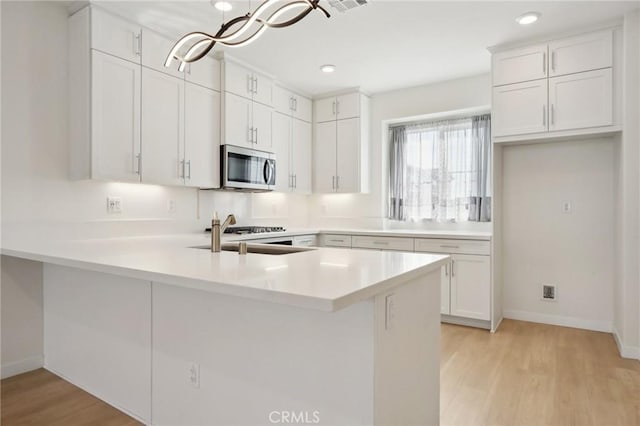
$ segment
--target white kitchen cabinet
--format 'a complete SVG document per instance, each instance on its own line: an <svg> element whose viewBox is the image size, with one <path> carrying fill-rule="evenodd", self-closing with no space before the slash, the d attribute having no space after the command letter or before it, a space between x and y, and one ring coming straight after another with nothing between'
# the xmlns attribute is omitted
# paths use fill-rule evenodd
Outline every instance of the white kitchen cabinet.
<svg viewBox="0 0 640 426"><path fill-rule="evenodd" d="M354 118L357 117L361 117L362 105L364 100L362 95L357 92L317 100L315 103L315 122L318 123L334 120Z"/></svg>
<svg viewBox="0 0 640 426"><path fill-rule="evenodd" d="M141 150L140 129L140 89L141 85L140 66L119 58L97 51L92 52L91 107L90 111L91 117L91 169L89 173L93 179L107 179L136 182L140 182L139 163Z"/></svg>
<svg viewBox="0 0 640 426"><path fill-rule="evenodd" d="M252 130L252 101L248 99L236 95L227 91L224 95L224 136L223 143L250 148L253 148L254 133Z"/></svg>
<svg viewBox="0 0 640 426"><path fill-rule="evenodd" d="M549 131L579 129L602 126L609 126L613 124L613 116L612 101L613 93L612 72L611 68L549 78L549 106L550 110Z"/></svg>
<svg viewBox="0 0 640 426"><path fill-rule="evenodd" d="M140 64L141 60L141 26L122 19L98 8L93 7L79 12L78 13L86 14L91 13L90 25L91 29L91 46L92 48L118 57L132 62ZM87 26L89 22L87 18Z"/></svg>
<svg viewBox="0 0 640 426"><path fill-rule="evenodd" d="M450 291L450 314L454 316L489 321L490 319L490 305L491 285L490 280L491 274L490 270L491 264L489 256L466 255L457 255L452 255L452 261L450 271L451 284Z"/></svg>
<svg viewBox="0 0 640 426"><path fill-rule="evenodd" d="M186 81L185 86L185 151L182 165L184 169L183 173L185 185L203 188L220 188L220 96L219 92Z"/></svg>
<svg viewBox="0 0 640 426"><path fill-rule="evenodd" d="M316 193L331 193L336 191L336 167L337 145L337 121L330 121L314 124L315 130L313 149L313 160L314 164L313 171L313 191Z"/></svg>
<svg viewBox="0 0 640 426"><path fill-rule="evenodd" d="M562 39L550 42L549 47L550 62L549 65L549 76L552 77L599 69L613 67L613 30L605 30Z"/></svg>
<svg viewBox="0 0 640 426"><path fill-rule="evenodd" d="M352 236L348 235L334 234L321 234L320 239L321 246L326 247L334 247L351 248L352 242Z"/></svg>
<svg viewBox="0 0 640 426"><path fill-rule="evenodd" d="M182 185L184 181L183 171L184 141L184 90L185 84L183 80L148 68L143 68L142 73L142 143L144 157L142 163L142 181L146 183L173 185Z"/></svg>
<svg viewBox="0 0 640 426"><path fill-rule="evenodd" d="M547 44L540 44L497 53L492 56L492 71L493 85L497 86L534 80L542 79L547 77Z"/></svg>
<svg viewBox="0 0 640 426"><path fill-rule="evenodd" d="M310 99L299 95L287 89L277 85L275 85L273 91L273 102L275 111L279 112L283 114L290 115L304 121L311 122L312 118L312 103Z"/></svg>
<svg viewBox="0 0 640 426"><path fill-rule="evenodd" d="M169 74L179 78L184 78L184 72L178 71L178 64L175 60L169 68L164 66L168 54L174 45L175 42L152 31L145 29L142 32L141 52L142 60L142 65L163 73Z"/></svg>
<svg viewBox="0 0 640 426"><path fill-rule="evenodd" d="M294 236L293 239L293 246L302 247L313 247L318 246L318 239L316 235L300 235L298 236Z"/></svg>
<svg viewBox="0 0 640 426"><path fill-rule="evenodd" d="M220 61L211 57L207 56L196 62L188 64L186 68L185 79L188 82L200 85L204 87L218 91L220 91L221 85L221 66Z"/></svg>
<svg viewBox="0 0 640 426"><path fill-rule="evenodd" d="M447 315L451 315L450 306L450 279L449 277L451 264L449 263L441 268L441 314Z"/></svg>
<svg viewBox="0 0 640 426"><path fill-rule="evenodd" d="M387 250L411 252L414 252L414 242L413 238L392 237L378 236L354 235L352 238L352 248L359 248L383 250Z"/></svg>
<svg viewBox="0 0 640 426"><path fill-rule="evenodd" d="M290 156L292 132L292 118L279 112L274 112L273 117L272 130L273 146L273 150L276 155L276 180L275 191L282 192L290 192L292 184L291 161Z"/></svg>
<svg viewBox="0 0 640 426"><path fill-rule="evenodd" d="M546 132L548 128L547 90L548 79L538 80L495 87L493 89L492 118L492 135L496 137Z"/></svg>
<svg viewBox="0 0 640 426"><path fill-rule="evenodd" d="M224 68L224 90L268 106L273 106L273 83L272 79L265 75L254 71L233 61L225 60L223 64Z"/></svg>
<svg viewBox="0 0 640 426"><path fill-rule="evenodd" d="M311 175L312 165L312 133L311 124L293 117L292 124L291 155L290 155L293 192L303 194L310 194L312 191L312 179Z"/></svg>
<svg viewBox="0 0 640 426"><path fill-rule="evenodd" d="M360 119L354 117L353 119L337 120L337 137L336 172L336 186L335 191L341 193L351 193L360 192L361 188L361 177L360 144L361 137L360 130Z"/></svg>
<svg viewBox="0 0 640 426"><path fill-rule="evenodd" d="M273 109L265 105L256 102L252 102L252 126L254 135L253 142L253 148L266 151L272 151L272 121Z"/></svg>

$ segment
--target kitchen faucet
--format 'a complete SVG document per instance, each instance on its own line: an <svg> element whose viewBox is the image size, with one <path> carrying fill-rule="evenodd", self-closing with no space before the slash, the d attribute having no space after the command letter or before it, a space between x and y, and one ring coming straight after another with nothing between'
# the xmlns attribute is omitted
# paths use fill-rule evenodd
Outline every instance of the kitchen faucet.
<svg viewBox="0 0 640 426"><path fill-rule="evenodd" d="M215 211L214 216L212 220L211 233L211 252L221 252L221 235L228 226L236 224L236 217L232 214L228 215L226 219L221 226L217 211Z"/></svg>

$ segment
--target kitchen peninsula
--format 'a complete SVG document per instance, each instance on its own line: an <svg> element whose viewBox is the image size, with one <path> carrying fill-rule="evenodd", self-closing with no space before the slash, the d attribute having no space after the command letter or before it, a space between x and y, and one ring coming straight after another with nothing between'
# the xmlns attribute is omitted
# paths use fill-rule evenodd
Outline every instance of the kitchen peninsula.
<svg viewBox="0 0 640 426"><path fill-rule="evenodd" d="M17 242L3 247L2 254L43 263L44 311L44 367L144 422L152 425L265 424L275 415L304 416L321 424L439 424L440 268L449 261L449 256L416 253L318 248L283 255L218 253L196 247L207 246L208 236L195 234L157 237L101 239L51 243Z"/></svg>

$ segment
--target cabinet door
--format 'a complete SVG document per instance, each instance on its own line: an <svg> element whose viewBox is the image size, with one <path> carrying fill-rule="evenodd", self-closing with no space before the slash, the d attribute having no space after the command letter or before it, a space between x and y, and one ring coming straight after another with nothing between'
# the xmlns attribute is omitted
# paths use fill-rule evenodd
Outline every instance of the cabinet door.
<svg viewBox="0 0 640 426"><path fill-rule="evenodd" d="M441 314L450 315L450 275L449 277L450 263L441 268Z"/></svg>
<svg viewBox="0 0 640 426"><path fill-rule="evenodd" d="M184 78L184 73L179 71L178 70L178 63L174 61L170 67L165 67L164 65L168 54L174 44L174 42L154 32L145 29L142 34L142 65L152 68L158 71L172 75L179 78Z"/></svg>
<svg viewBox="0 0 640 426"><path fill-rule="evenodd" d="M244 97L251 100L253 96L253 85L252 80L253 76L251 71L233 62L225 61L224 64L224 90L233 94Z"/></svg>
<svg viewBox="0 0 640 426"><path fill-rule="evenodd" d="M613 65L613 34L611 30L607 30L564 39L549 43L550 63L549 76L557 76L610 67Z"/></svg>
<svg viewBox="0 0 640 426"><path fill-rule="evenodd" d="M284 192L289 192L292 184L292 179L290 167L291 162L290 158L292 123L292 119L289 115L285 115L274 111L273 116L272 142L274 151L276 155L276 182L275 191Z"/></svg>
<svg viewBox="0 0 640 426"><path fill-rule="evenodd" d="M293 179L293 189L295 193L311 194L311 173L312 167L311 162L312 140L312 135L311 124L305 121L299 120L294 118L292 121L292 159L291 159Z"/></svg>
<svg viewBox="0 0 640 426"><path fill-rule="evenodd" d="M141 60L141 27L137 25L110 14L97 8L91 8L91 46L95 49L139 64Z"/></svg>
<svg viewBox="0 0 640 426"><path fill-rule="evenodd" d="M464 255L452 255L451 274L450 303L451 315L468 318L484 320L490 320L490 295L491 291L490 284L490 256Z"/></svg>
<svg viewBox="0 0 640 426"><path fill-rule="evenodd" d="M517 49L497 53L492 56L492 67L493 85L496 86L540 79L547 77L547 44L543 44Z"/></svg>
<svg viewBox="0 0 640 426"><path fill-rule="evenodd" d="M313 144L313 188L315 193L330 193L335 192L336 162L336 147L337 125L336 121L329 121L315 124L315 136Z"/></svg>
<svg viewBox="0 0 640 426"><path fill-rule="evenodd" d="M207 88L219 91L220 89L220 61L207 56L196 62L187 65L185 77L186 81L203 86Z"/></svg>
<svg viewBox="0 0 640 426"><path fill-rule="evenodd" d="M293 97L293 116L298 119L303 121L312 122L312 102L310 99L294 94Z"/></svg>
<svg viewBox="0 0 640 426"><path fill-rule="evenodd" d="M315 122L319 123L336 120L336 97L332 97L318 100L314 102L315 110Z"/></svg>
<svg viewBox="0 0 640 426"><path fill-rule="evenodd" d="M184 155L185 179L185 185L204 188L220 188L220 96L219 92L194 84L186 82L185 87L185 151Z"/></svg>
<svg viewBox="0 0 640 426"><path fill-rule="evenodd" d="M272 119L273 109L265 105L254 102L253 103L252 125L254 129L254 147L261 150L270 151L272 150Z"/></svg>
<svg viewBox="0 0 640 426"><path fill-rule="evenodd" d="M292 112L292 101L293 95L287 90L279 86L274 85L273 90L273 105L275 111L289 116Z"/></svg>
<svg viewBox="0 0 640 426"><path fill-rule="evenodd" d="M173 185L184 185L182 164L184 148L184 81L175 77L149 69L143 67L142 72L142 134L143 160L142 181L146 183Z"/></svg>
<svg viewBox="0 0 640 426"><path fill-rule="evenodd" d="M361 95L358 93L352 93L350 94L342 95L337 97L336 102L336 115L337 119L347 119L360 117L360 107Z"/></svg>
<svg viewBox="0 0 640 426"><path fill-rule="evenodd" d="M493 90L492 121L492 136L508 136L543 132L547 131L547 120L548 116L547 103L547 79L496 87Z"/></svg>
<svg viewBox="0 0 640 426"><path fill-rule="evenodd" d="M224 94L224 134L223 143L228 144L245 147L253 147L253 140L251 119L252 109L252 101L228 92Z"/></svg>
<svg viewBox="0 0 640 426"><path fill-rule="evenodd" d="M569 75L549 79L550 131L575 129L613 125L612 99L612 72L611 68Z"/></svg>
<svg viewBox="0 0 640 426"><path fill-rule="evenodd" d="M140 136L140 104L141 69L140 65L94 50L92 54L91 130L92 144L92 178L140 182L138 157L141 149Z"/></svg>
<svg viewBox="0 0 640 426"><path fill-rule="evenodd" d="M337 169L336 188L337 192L346 193L354 193L360 191L360 141L360 119L354 118L355 119L337 120L337 152L336 159Z"/></svg>
<svg viewBox="0 0 640 426"><path fill-rule="evenodd" d="M253 72L253 76L254 80L253 85L253 101L266 105L270 107L273 105L273 83L272 79L268 77L258 73Z"/></svg>

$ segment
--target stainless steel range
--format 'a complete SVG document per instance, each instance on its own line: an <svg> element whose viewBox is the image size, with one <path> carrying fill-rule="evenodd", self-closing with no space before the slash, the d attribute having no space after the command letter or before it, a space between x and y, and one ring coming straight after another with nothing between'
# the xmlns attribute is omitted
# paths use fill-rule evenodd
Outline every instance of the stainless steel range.
<svg viewBox="0 0 640 426"><path fill-rule="evenodd" d="M226 234L236 234L240 235L249 234L258 234L276 232L283 232L287 230L282 227L274 227L252 226L238 226L236 227L229 227L223 232Z"/></svg>

